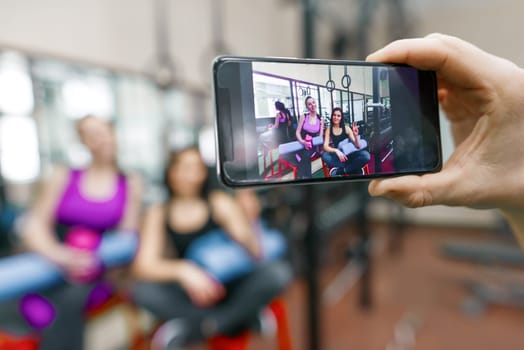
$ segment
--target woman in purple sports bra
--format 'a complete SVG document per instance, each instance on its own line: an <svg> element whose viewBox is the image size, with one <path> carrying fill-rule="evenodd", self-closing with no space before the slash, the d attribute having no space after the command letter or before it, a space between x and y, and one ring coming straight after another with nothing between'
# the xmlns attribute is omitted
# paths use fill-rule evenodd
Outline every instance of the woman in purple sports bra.
<svg viewBox="0 0 524 350"><path fill-rule="evenodd" d="M297 127L296 134L297 141L301 143L305 148L296 153L298 159L297 174L297 178L309 178L312 176L311 161L311 157L316 153L320 152L320 148L318 146L314 146L312 142L313 137L322 135L323 129L323 121L317 110L316 100L311 96L307 96L305 100L306 107L308 111L300 117Z"/></svg>
<svg viewBox="0 0 524 350"><path fill-rule="evenodd" d="M292 138L292 116L289 110L285 106L283 102L277 101L275 103L275 108L277 112L274 119L274 123L269 123L267 130L260 134L259 141L264 147L268 151L274 148L283 143L289 142Z"/></svg>
<svg viewBox="0 0 524 350"><path fill-rule="evenodd" d="M80 227L101 233L109 229L137 230L139 218L141 191L140 180L137 176L126 176L119 171L116 161L116 146L114 130L108 122L93 116L86 116L77 123L77 131L82 142L91 153L92 163L84 169L69 169L65 167L57 168L42 190L29 214L23 233L24 242L29 249L44 256L62 268L66 279L70 276L77 276L91 271L96 261L93 253L66 245L63 240L68 229L72 227ZM93 284L67 283L42 294L55 306L57 314L53 324L43 331L41 349L63 350L82 349L84 328L83 313L86 298L92 288Z"/></svg>
<svg viewBox="0 0 524 350"><path fill-rule="evenodd" d="M275 108L277 111L274 123L269 125L268 129L277 131L278 137L278 144L288 142L291 138L291 133L290 133L292 122L292 117L290 111L285 107L284 103L279 101L275 101Z"/></svg>

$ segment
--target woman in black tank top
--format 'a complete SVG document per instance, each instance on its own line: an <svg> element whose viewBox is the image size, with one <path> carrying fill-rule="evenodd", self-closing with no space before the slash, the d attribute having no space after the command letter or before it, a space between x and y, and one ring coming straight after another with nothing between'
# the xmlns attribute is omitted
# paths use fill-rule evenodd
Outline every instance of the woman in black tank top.
<svg viewBox="0 0 524 350"><path fill-rule="evenodd" d="M355 122L351 128L344 123L342 109L337 107L333 109L331 116L331 124L329 128L326 127L323 147L325 152L322 155L322 159L327 166L331 167L330 176L353 174L362 174L361 169L370 159L370 153L361 148L360 141L358 135L358 129ZM348 155L344 154L338 147L340 143L347 138L355 145L358 150Z"/></svg>
<svg viewBox="0 0 524 350"><path fill-rule="evenodd" d="M134 290L135 301L166 322L155 335L156 346L164 347L191 343L203 340L218 334L227 334L243 328L247 319L256 318L259 310L281 292L285 284L270 275L282 276L282 272L274 271L275 267L262 267L257 269L248 276L230 284L222 284L186 257L187 250L196 239L217 228L221 228L256 258L259 254L258 240L241 208L231 196L221 191L209 191L207 187L208 172L197 148L189 148L171 155L165 175L166 188L169 193L169 200L163 205L153 206L147 211L141 232L141 241L133 267L133 271L141 281ZM170 242L175 254L166 254L165 248Z"/></svg>

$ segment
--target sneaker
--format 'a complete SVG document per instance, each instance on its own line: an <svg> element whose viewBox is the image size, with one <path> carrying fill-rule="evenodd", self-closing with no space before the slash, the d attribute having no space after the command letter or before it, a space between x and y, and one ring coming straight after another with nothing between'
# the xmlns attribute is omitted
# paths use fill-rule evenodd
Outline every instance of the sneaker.
<svg viewBox="0 0 524 350"><path fill-rule="evenodd" d="M335 167L334 167L332 168L331 168L329 172L329 176L332 177L338 175L337 173L339 168Z"/></svg>
<svg viewBox="0 0 524 350"><path fill-rule="evenodd" d="M330 170L330 176L343 176L347 174L344 168L339 168L335 167Z"/></svg>
<svg viewBox="0 0 524 350"><path fill-rule="evenodd" d="M151 343L151 350L173 350L182 349L181 346L185 343L188 330L185 322L180 319L172 319L162 324L154 334Z"/></svg>
<svg viewBox="0 0 524 350"><path fill-rule="evenodd" d="M276 335L277 331L277 321L275 316L272 311L268 308L266 308L259 314L260 330L260 334L267 337L273 337Z"/></svg>

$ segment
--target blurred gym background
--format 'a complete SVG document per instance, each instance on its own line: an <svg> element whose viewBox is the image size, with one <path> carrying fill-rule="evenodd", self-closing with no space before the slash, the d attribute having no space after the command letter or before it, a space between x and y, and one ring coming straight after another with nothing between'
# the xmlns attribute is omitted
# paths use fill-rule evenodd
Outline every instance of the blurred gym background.
<svg viewBox="0 0 524 350"><path fill-rule="evenodd" d="M17 253L17 225L34 197L40 179L48 174L54 162L82 166L89 160L74 131L75 118L91 112L114 122L118 138L120 168L142 173L146 187L143 205L161 200L162 171L167 151L200 141L202 154L212 168L214 161L210 69L212 59L219 54L360 59L394 39L440 32L457 36L524 66L524 50L517 44L524 30L520 24L524 3L514 0L269 0L262 1L216 0L173 1L169 0L102 1L60 0L26 1L0 0L0 255L6 257ZM284 232L289 240L296 280L283 297L286 304L294 349L515 349L524 347L521 329L524 325L524 260L502 218L495 211L440 207L407 210L383 199L369 200L364 184L271 189L259 192L265 217ZM129 343L125 307L109 309L88 321L88 349L125 349ZM443 119L444 155L448 156L454 147ZM275 341L259 338L251 348L268 349ZM303 203L315 202L313 209ZM114 330L108 340L108 328Z"/></svg>

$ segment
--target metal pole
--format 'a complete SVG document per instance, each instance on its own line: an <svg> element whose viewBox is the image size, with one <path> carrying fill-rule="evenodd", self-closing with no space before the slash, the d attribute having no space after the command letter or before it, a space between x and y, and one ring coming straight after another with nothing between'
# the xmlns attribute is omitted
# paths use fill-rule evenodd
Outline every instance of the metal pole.
<svg viewBox="0 0 524 350"><path fill-rule="evenodd" d="M374 134L375 134L373 142L374 144L374 156L375 173L380 173L382 170L382 165L381 154L380 150L382 146L382 139L380 121L380 117L382 113L382 109L376 106L380 103L379 78L379 71L378 67L373 67L372 75L373 103L375 106L372 113Z"/></svg>
<svg viewBox="0 0 524 350"><path fill-rule="evenodd" d="M320 315L319 298L318 275L318 239L315 221L316 214L314 206L315 200L314 188L308 185L305 189L305 209L309 220L305 236L305 247L307 266L306 274L308 294L308 306L309 350L320 350ZM316 0L302 0L303 6L303 40L304 57L312 59L315 55L314 34L315 30L314 21Z"/></svg>
<svg viewBox="0 0 524 350"><path fill-rule="evenodd" d="M314 37L315 27L314 22L316 0L302 0L303 4L303 16L304 20L303 25L304 53L304 57L309 58L315 57L315 35Z"/></svg>
<svg viewBox="0 0 524 350"><path fill-rule="evenodd" d="M174 69L171 57L170 47L169 24L169 8L167 0L156 0L154 4L155 31L156 53L156 65L154 70L154 74L156 82L161 88L168 88L174 83Z"/></svg>
<svg viewBox="0 0 524 350"><path fill-rule="evenodd" d="M224 43L223 34L223 13L222 9L224 5L222 0L211 0L212 12L212 26L213 48L216 54L224 54L227 50Z"/></svg>

